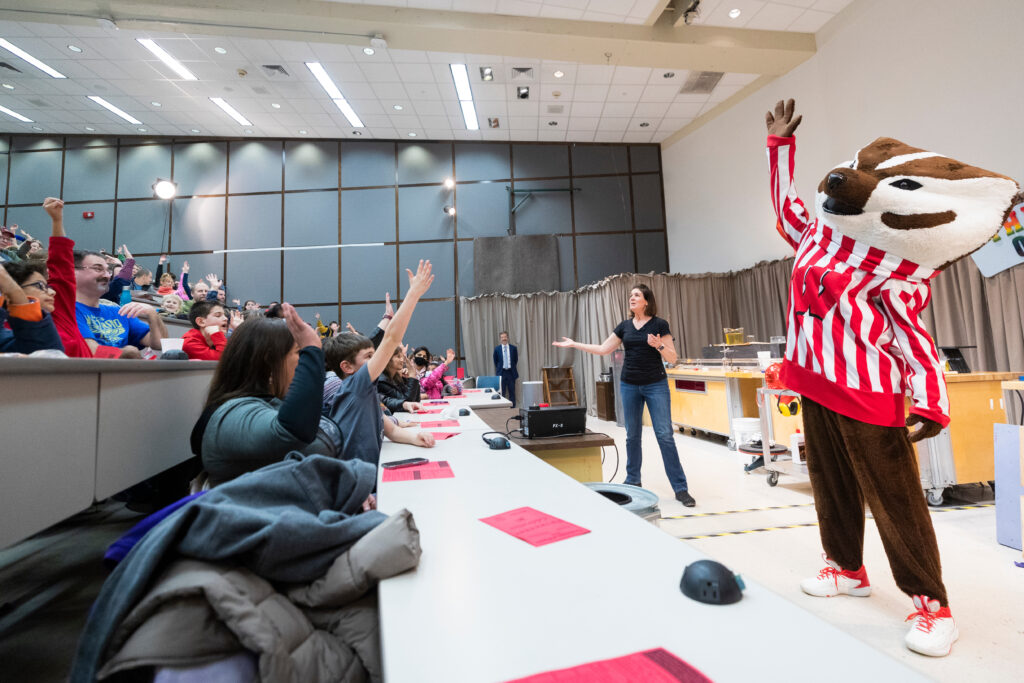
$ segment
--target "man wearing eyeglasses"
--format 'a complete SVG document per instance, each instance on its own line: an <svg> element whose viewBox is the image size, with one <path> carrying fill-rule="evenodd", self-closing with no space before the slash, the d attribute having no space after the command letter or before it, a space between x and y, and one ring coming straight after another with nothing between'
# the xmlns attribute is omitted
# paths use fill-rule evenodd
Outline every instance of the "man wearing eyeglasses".
<svg viewBox="0 0 1024 683"><path fill-rule="evenodd" d="M139 348L147 346L159 350L162 338L167 337L167 331L156 309L138 302L131 302L121 307L101 299L109 286L111 277L106 260L101 254L89 251L76 251L74 255L76 283L76 316L79 329L84 339L93 340L100 345L121 348L132 346Z"/></svg>

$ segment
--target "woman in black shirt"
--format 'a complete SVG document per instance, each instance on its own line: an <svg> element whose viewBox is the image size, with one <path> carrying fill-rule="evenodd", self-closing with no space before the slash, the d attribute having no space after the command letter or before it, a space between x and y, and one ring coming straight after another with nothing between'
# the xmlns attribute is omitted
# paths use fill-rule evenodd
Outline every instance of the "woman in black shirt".
<svg viewBox="0 0 1024 683"><path fill-rule="evenodd" d="M557 346L577 349L598 355L608 355L621 344L624 348L625 356L620 382L620 390L627 433L626 443L627 459L625 483L640 487L642 454L641 445L643 408L646 403L661 452L666 472L677 499L689 508L696 504L688 490L687 482L676 447L670 413L670 397L663 362L675 363L677 357L668 324L664 319L656 317L656 306L653 293L647 285L640 284L631 289L629 300L630 318L619 324L611 335L600 345L578 343L566 337L552 344Z"/></svg>

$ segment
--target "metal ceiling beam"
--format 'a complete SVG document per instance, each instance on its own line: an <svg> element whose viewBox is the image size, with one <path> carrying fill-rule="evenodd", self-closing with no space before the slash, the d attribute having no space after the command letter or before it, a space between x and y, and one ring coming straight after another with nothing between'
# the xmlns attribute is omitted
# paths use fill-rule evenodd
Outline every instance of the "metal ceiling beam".
<svg viewBox="0 0 1024 683"><path fill-rule="evenodd" d="M814 34L695 26L674 27L663 21L651 26L400 8L303 0L150 0L5 0L0 19L95 26L98 18L112 19L120 28L167 32L366 45L370 35L383 34L390 48L427 51L509 56L580 63L750 73L775 76L784 74L813 55L816 49Z"/></svg>

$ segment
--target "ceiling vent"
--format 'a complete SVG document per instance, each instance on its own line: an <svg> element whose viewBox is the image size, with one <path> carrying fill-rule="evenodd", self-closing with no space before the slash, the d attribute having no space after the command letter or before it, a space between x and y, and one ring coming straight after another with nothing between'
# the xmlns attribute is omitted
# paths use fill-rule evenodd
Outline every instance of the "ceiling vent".
<svg viewBox="0 0 1024 683"><path fill-rule="evenodd" d="M39 108L47 108L52 106L47 102L38 98L32 98L25 100L28 102Z"/></svg>
<svg viewBox="0 0 1024 683"><path fill-rule="evenodd" d="M8 63L0 61L0 68L6 69L12 71L16 73L22 73L20 70Z"/></svg>
<svg viewBox="0 0 1024 683"><path fill-rule="evenodd" d="M265 64L261 66L267 78L287 78L291 76L282 65L274 64Z"/></svg>
<svg viewBox="0 0 1024 683"><path fill-rule="evenodd" d="M547 114L564 114L565 105L547 105L546 110Z"/></svg>
<svg viewBox="0 0 1024 683"><path fill-rule="evenodd" d="M534 69L531 67L513 67L511 73L511 79L513 82L528 81L534 81Z"/></svg>
<svg viewBox="0 0 1024 683"><path fill-rule="evenodd" d="M250 89L256 94L263 95L270 95L270 91L266 88L261 86L254 86Z"/></svg>
<svg viewBox="0 0 1024 683"><path fill-rule="evenodd" d="M700 71L691 73L680 90L680 94L710 94L725 74L722 72Z"/></svg>

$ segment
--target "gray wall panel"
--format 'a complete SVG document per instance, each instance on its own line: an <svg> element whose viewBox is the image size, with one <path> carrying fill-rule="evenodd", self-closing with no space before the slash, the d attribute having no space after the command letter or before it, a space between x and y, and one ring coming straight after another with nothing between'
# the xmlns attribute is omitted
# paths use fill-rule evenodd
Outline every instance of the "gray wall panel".
<svg viewBox="0 0 1024 683"><path fill-rule="evenodd" d="M453 243L447 243L429 243L401 245L398 265L402 273L400 277L401 295L404 296L408 289L408 277L404 270L408 269L415 273L420 259L431 260L435 279L425 298L454 297L454 252Z"/></svg>
<svg viewBox="0 0 1024 683"><path fill-rule="evenodd" d="M597 281L609 275L634 271L632 235L585 235L576 237L579 286L583 286Z"/></svg>
<svg viewBox="0 0 1024 683"><path fill-rule="evenodd" d="M396 240L396 194L393 188L382 189L346 190L341 193L341 224L342 244L355 244L371 242L387 242Z"/></svg>
<svg viewBox="0 0 1024 683"><path fill-rule="evenodd" d="M63 138L58 136L14 136L11 150L15 152L22 151L54 149L61 149L63 142Z"/></svg>
<svg viewBox="0 0 1024 683"><path fill-rule="evenodd" d="M574 184L582 190L574 194L574 206L576 233L632 230L630 203L629 175L597 178L576 178Z"/></svg>
<svg viewBox="0 0 1024 683"><path fill-rule="evenodd" d="M384 312L384 304L372 303L374 304L342 304L340 321L343 331L348 331L344 323L351 323L358 332L368 337L372 336L376 330L376 326L381 319Z"/></svg>
<svg viewBox="0 0 1024 683"><path fill-rule="evenodd" d="M252 142L234 142L229 145L229 192L234 193L277 191L282 190L282 144L276 141L254 141Z"/></svg>
<svg viewBox="0 0 1024 683"><path fill-rule="evenodd" d="M0 201L6 205L7 180L10 158L8 154L0 154Z"/></svg>
<svg viewBox="0 0 1024 683"><path fill-rule="evenodd" d="M410 349L419 346L427 346L433 355L443 355L447 348L454 348L456 340L455 309L455 302L432 302L428 301L418 303L404 338L404 342L409 344Z"/></svg>
<svg viewBox="0 0 1024 683"><path fill-rule="evenodd" d="M296 310L301 318L309 323L315 330L315 314L319 312L325 325L337 320L338 307L335 303L330 305L315 305L295 306ZM342 329L344 332L344 326L342 322Z"/></svg>
<svg viewBox="0 0 1024 683"><path fill-rule="evenodd" d="M338 143L334 141L291 141L286 143L285 154L285 190L293 190L330 188L339 187Z"/></svg>
<svg viewBox="0 0 1024 683"><path fill-rule="evenodd" d="M475 183L458 185L456 205L459 237L501 236L507 234L508 200L507 183Z"/></svg>
<svg viewBox="0 0 1024 683"><path fill-rule="evenodd" d="M101 248L111 253L125 241L114 244L114 225L115 203L97 203L86 208L81 205L66 207L64 215L64 225L67 235L75 241L75 249L97 250ZM51 221L41 208L32 207L32 211L35 215L31 224L38 227L32 234L46 243L51 230ZM93 211L94 215L93 219L85 219L81 216L85 210Z"/></svg>
<svg viewBox="0 0 1024 683"><path fill-rule="evenodd" d="M629 149L630 155L631 173L646 172L660 172L660 148L657 146L631 146Z"/></svg>
<svg viewBox="0 0 1024 683"><path fill-rule="evenodd" d="M281 194L271 194L270 195L238 196L230 197L228 201L228 249L276 247L281 247Z"/></svg>
<svg viewBox="0 0 1024 683"><path fill-rule="evenodd" d="M443 208L451 200L441 185L420 187L403 187L399 189L399 239L403 241L410 240L433 240L452 239L454 235L454 222L452 217L445 214Z"/></svg>
<svg viewBox="0 0 1024 683"><path fill-rule="evenodd" d="M460 182L472 180L501 180L510 178L510 147L508 143L493 143L477 144L455 143L455 176Z"/></svg>
<svg viewBox="0 0 1024 683"><path fill-rule="evenodd" d="M447 178L452 177L452 145L446 142L441 143L398 143L398 184L441 183Z"/></svg>
<svg viewBox="0 0 1024 683"><path fill-rule="evenodd" d="M520 144L512 146L513 170L515 178L561 177L569 175L569 154L567 146L561 145Z"/></svg>
<svg viewBox="0 0 1024 683"><path fill-rule="evenodd" d="M461 297L470 297L476 294L474 282L474 252L473 243L469 241L459 241L456 246L457 250L458 274L458 288L457 295Z"/></svg>
<svg viewBox="0 0 1024 683"><path fill-rule="evenodd" d="M341 151L342 187L363 187L387 185L394 185L396 176L395 165L395 142L343 142Z"/></svg>
<svg viewBox="0 0 1024 683"><path fill-rule="evenodd" d="M575 269L573 257L573 241L572 237L558 237L559 251L559 266L561 282L561 290L566 291L571 290L576 288L575 277Z"/></svg>
<svg viewBox="0 0 1024 683"><path fill-rule="evenodd" d="M77 149L97 147L117 147L117 138L113 137L87 137L69 136L67 138L66 149Z"/></svg>
<svg viewBox="0 0 1024 683"><path fill-rule="evenodd" d="M570 192L539 192L531 195L516 212L515 223L516 234L551 234L572 232L572 213ZM566 178L561 180L539 181L516 181L516 190L533 189L566 189L576 185ZM525 195L517 193L516 202L521 201ZM577 197L581 194L576 192Z"/></svg>
<svg viewBox="0 0 1024 683"><path fill-rule="evenodd" d="M284 252L284 300L294 304L299 304L338 301L338 249L322 249L291 251Z"/></svg>
<svg viewBox="0 0 1024 683"><path fill-rule="evenodd" d="M193 197L173 199L172 244L173 251L198 251L224 249L225 197Z"/></svg>
<svg viewBox="0 0 1024 683"><path fill-rule="evenodd" d="M338 243L338 190L324 192L289 193L284 195L285 215L285 246L312 246Z"/></svg>
<svg viewBox="0 0 1024 683"><path fill-rule="evenodd" d="M628 172L627 146L622 145L572 145L572 153L573 175L606 174L623 174Z"/></svg>
<svg viewBox="0 0 1024 683"><path fill-rule="evenodd" d="M227 177L227 143L219 142L199 142L188 144L179 144L174 146L174 179L178 184L178 194L183 196L194 195L224 194Z"/></svg>
<svg viewBox="0 0 1024 683"><path fill-rule="evenodd" d="M383 300L386 292L390 292L393 298L397 298L395 273L396 249L392 244L386 246L342 248L342 301L370 301Z"/></svg>
<svg viewBox="0 0 1024 683"><path fill-rule="evenodd" d="M145 198L154 196L152 186L158 178L171 179L171 150L169 145L149 145L134 147L122 147L119 152L118 199L133 198Z"/></svg>
<svg viewBox="0 0 1024 683"><path fill-rule="evenodd" d="M8 202L12 204L40 204L48 196L59 197L61 190L61 176L62 152L58 150L27 153L15 153L10 155L11 165Z"/></svg>
<svg viewBox="0 0 1024 683"><path fill-rule="evenodd" d="M652 174L648 175L632 175L634 211L636 230L660 230L664 229L663 201L661 184L662 180L660 174Z"/></svg>
<svg viewBox="0 0 1024 683"><path fill-rule="evenodd" d="M273 301L281 301L280 281L281 273L281 256L279 252L252 252L227 254L227 280L229 284L229 294L232 298L247 299L254 299L265 305Z"/></svg>
<svg viewBox="0 0 1024 683"><path fill-rule="evenodd" d="M154 199L139 201L122 201L117 203L116 230L115 238L119 243L127 243L131 251L137 253L161 253L167 249L168 235L168 214L170 207L170 200Z"/></svg>
<svg viewBox="0 0 1024 683"><path fill-rule="evenodd" d="M109 147L68 150L65 155L63 198L66 201L114 199L117 168L117 149Z"/></svg>
<svg viewBox="0 0 1024 683"><path fill-rule="evenodd" d="M638 272L644 273L653 271L659 273L668 271L668 262L665 241L665 236L663 232L643 233L636 233L637 247Z"/></svg>
<svg viewBox="0 0 1024 683"><path fill-rule="evenodd" d="M208 274L215 274L222 279L225 272L225 254L200 254L178 255L172 256L169 261L173 272L180 277L181 270L184 263L188 263L190 268L189 277L190 286L201 280L205 279ZM229 279L227 286L228 305L232 303L229 299L246 297L245 292L233 287Z"/></svg>

